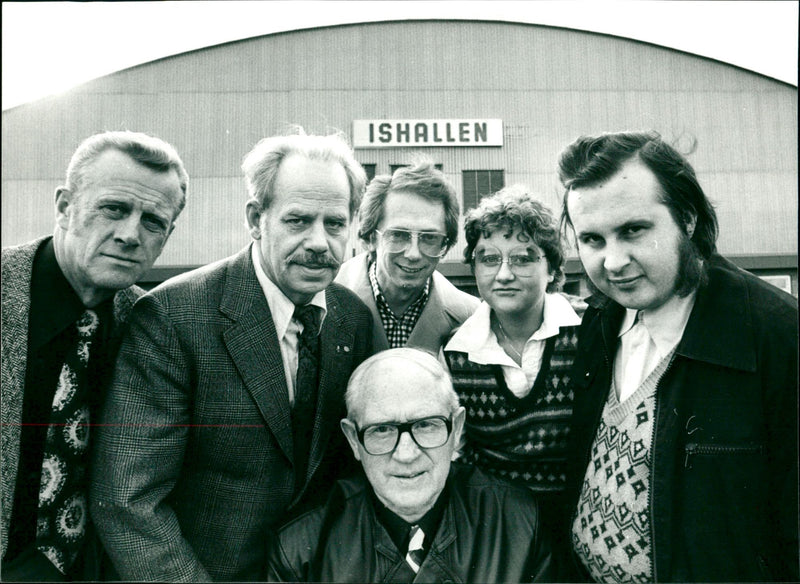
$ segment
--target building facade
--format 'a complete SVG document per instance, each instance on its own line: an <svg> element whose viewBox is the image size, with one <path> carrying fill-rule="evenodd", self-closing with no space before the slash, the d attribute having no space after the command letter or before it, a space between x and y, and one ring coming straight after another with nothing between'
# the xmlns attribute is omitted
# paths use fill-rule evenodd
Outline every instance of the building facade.
<svg viewBox="0 0 800 584"><path fill-rule="evenodd" d="M12 245L53 230L53 189L61 183L70 155L81 140L97 131L127 129L152 133L177 146L191 176L188 203L169 244L145 283L151 284L179 272L228 256L248 243L244 211L246 196L240 165L244 155L260 139L299 124L311 132L343 131L355 145L357 157L370 175L387 173L421 155L431 158L455 184L465 209L504 185L525 184L558 213L563 199L556 172L558 155L576 136L607 131L654 129L686 151L718 213L720 224L719 251L744 267L797 294L798 191L797 88L739 68L681 52L621 38L561 28L503 22L422 20L359 24L294 31L242 40L162 59L91 81L66 93L2 112L2 246ZM470 287L469 271L462 263L463 239L445 256L441 270L463 287ZM580 267L572 250L567 268L570 287L577 292ZM359 243L353 239L350 253L359 251Z"/></svg>

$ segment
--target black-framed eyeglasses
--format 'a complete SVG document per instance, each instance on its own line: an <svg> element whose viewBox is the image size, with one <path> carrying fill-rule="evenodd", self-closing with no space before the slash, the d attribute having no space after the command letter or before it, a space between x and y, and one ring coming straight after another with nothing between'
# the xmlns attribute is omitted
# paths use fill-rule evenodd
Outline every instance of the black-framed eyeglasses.
<svg viewBox="0 0 800 584"><path fill-rule="evenodd" d="M420 448L427 449L440 447L446 443L452 430L452 419L442 416L432 416L402 423L386 422L368 425L357 430L358 439L366 451L372 455L381 455L393 452L397 446L401 436L404 432L408 432L413 440Z"/></svg>
<svg viewBox="0 0 800 584"><path fill-rule="evenodd" d="M420 253L430 257L441 257L445 255L447 251L448 239L446 235L438 232L407 230L403 229L387 229L383 231L375 230L390 253L397 253L404 252L411 247L413 240L416 239Z"/></svg>
<svg viewBox="0 0 800 584"><path fill-rule="evenodd" d="M535 273L537 264L542 260L544 256L538 255L526 248L511 250L507 258L504 258L502 252L496 248L492 247L487 247L473 252L472 258L474 267L477 273L496 273L500 268L503 263L507 263L510 269L515 275L523 277L530 277Z"/></svg>

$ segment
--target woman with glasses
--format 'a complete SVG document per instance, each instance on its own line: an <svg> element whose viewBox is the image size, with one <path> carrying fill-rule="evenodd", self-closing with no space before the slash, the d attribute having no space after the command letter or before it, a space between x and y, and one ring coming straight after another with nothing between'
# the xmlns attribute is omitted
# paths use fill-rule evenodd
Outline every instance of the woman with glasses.
<svg viewBox="0 0 800 584"><path fill-rule="evenodd" d="M563 280L563 247L557 223L550 210L521 187L508 187L485 199L465 216L465 261L471 265L482 301L476 312L455 331L443 350L461 402L467 411L463 458L490 473L527 486L537 493L545 526L562 544L565 531L558 519L565 487L566 447L570 431L573 396L568 380L577 342L577 331L584 305L579 299L569 298L557 292Z"/></svg>

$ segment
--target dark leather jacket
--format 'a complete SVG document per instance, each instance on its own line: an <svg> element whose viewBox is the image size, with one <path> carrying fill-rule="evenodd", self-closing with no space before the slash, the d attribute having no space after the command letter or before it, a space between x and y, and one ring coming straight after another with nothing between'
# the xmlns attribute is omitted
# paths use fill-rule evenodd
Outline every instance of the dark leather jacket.
<svg viewBox="0 0 800 584"><path fill-rule="evenodd" d="M709 263L709 282L698 290L696 301L673 361L658 385L652 458L650 519L654 554L653 567L655 581L798 581L798 418L798 323L797 300L716 255ZM574 511L596 430L609 389L623 307L606 299L591 298L579 335L578 355L574 370L575 392L570 499Z"/></svg>
<svg viewBox="0 0 800 584"><path fill-rule="evenodd" d="M545 534L540 532L537 504L528 490L489 477L473 467L453 463L446 487L449 491L449 499L431 548L424 560L414 582L517 582L552 581L553 577L549 543ZM268 553L267 581L396 582L405 560L376 518L368 482L361 476L338 482L327 504L303 515L284 526L272 541Z"/></svg>

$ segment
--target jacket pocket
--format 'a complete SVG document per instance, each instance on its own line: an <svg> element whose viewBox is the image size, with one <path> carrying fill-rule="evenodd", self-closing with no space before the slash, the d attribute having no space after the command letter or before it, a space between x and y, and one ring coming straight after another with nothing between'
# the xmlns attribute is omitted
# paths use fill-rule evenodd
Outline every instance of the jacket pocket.
<svg viewBox="0 0 800 584"><path fill-rule="evenodd" d="M685 452L684 467L688 469L692 468L692 462L695 457L718 456L760 455L763 451L763 445L759 444L738 444L702 443L687 443L685 446Z"/></svg>

